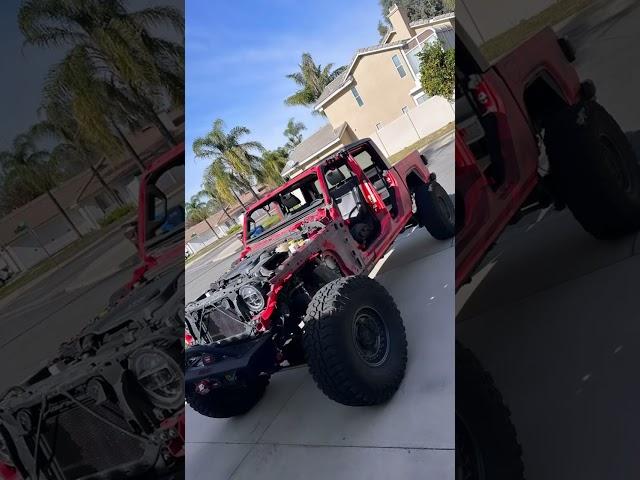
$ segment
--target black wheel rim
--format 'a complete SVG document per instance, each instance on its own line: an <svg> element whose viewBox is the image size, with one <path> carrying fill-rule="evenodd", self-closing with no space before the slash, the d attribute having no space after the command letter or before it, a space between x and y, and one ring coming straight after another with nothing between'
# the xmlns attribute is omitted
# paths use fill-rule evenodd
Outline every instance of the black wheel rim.
<svg viewBox="0 0 640 480"><path fill-rule="evenodd" d="M456 415L456 438L455 461L455 480L486 480L482 458L478 445L469 429L461 418Z"/></svg>
<svg viewBox="0 0 640 480"><path fill-rule="evenodd" d="M363 307L357 312L352 323L352 335L356 351L360 357L368 366L375 367L382 365L387 360L389 349L389 333L385 322L378 312L373 309L368 307Z"/></svg>
<svg viewBox="0 0 640 480"><path fill-rule="evenodd" d="M610 170L615 181L625 192L629 192L631 190L630 173L625 162L620 153L611 140L607 136L603 135L600 138L600 142L602 146L602 155Z"/></svg>

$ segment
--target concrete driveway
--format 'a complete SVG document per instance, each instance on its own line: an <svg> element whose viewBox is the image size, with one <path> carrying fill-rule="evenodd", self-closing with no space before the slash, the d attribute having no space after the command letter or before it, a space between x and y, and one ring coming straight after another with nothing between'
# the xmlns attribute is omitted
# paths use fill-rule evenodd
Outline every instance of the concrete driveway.
<svg viewBox="0 0 640 480"><path fill-rule="evenodd" d="M627 479L640 477L640 458L637 451L637 435L640 430L640 418L636 412L640 396L637 368L640 363L640 238L636 235L609 242L599 242L583 231L568 211L554 212L532 214L509 228L486 258L471 284L462 288L456 296L457 316L456 335L475 352L493 376L509 407L523 450L526 478L532 480L563 479ZM630 137L640 128L640 98L635 81L639 74L638 51L640 12L637 2L617 1L600 4L573 19L562 30L576 43L578 54L577 67L581 76L594 78L598 89L598 100L610 111Z"/></svg>
<svg viewBox="0 0 640 480"><path fill-rule="evenodd" d="M346 407L331 401L317 389L305 366L281 372L273 376L266 395L252 411L242 417L221 420L204 417L187 408L187 446L186 475L188 479L279 479L361 479L418 478L453 479L454 445L454 278L454 250L452 241L438 242L423 229L412 229L399 237L377 274L377 278L390 291L401 311L407 331L409 354L406 377L394 398L387 405L365 408ZM427 149L431 168L449 192L453 192L453 147L450 138ZM201 279L191 282L187 271L187 298L196 295L188 286L202 283Z"/></svg>

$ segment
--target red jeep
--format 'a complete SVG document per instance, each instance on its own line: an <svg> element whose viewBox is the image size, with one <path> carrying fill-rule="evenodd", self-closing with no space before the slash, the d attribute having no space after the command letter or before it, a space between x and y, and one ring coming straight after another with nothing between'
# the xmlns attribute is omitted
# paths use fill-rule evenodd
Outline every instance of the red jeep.
<svg viewBox="0 0 640 480"><path fill-rule="evenodd" d="M487 63L461 27L456 33L456 229L456 287L468 280L473 270L507 225L521 214L554 204L558 207L567 205L577 220L587 231L600 238L610 238L640 229L640 168L629 141L616 122L596 100L596 88L591 80L580 81L572 63L575 57L574 49L566 39L558 39L551 29L543 30L491 65Z"/></svg>
<svg viewBox="0 0 640 480"><path fill-rule="evenodd" d="M138 194L138 219L127 225L124 234L136 247L140 264L135 270L129 282L113 294L110 300L110 305L114 305L120 301L130 292L146 280L153 277L157 271L165 267L174 265L178 258L182 259L184 247L180 233L184 231L184 185L179 186L175 191L167 192L163 186L169 184L178 185L184 177L184 143L181 143L152 161L140 178L140 186Z"/></svg>
<svg viewBox="0 0 640 480"><path fill-rule="evenodd" d="M184 296L182 252L184 233L184 143L170 150L153 161L140 180L138 222L136 240L142 265L136 269L131 281L115 295L111 305L72 339L61 346L56 357L19 385L12 387L0 396L0 477L9 480L24 478L53 479L72 478L163 478L183 469L184 445L183 356Z"/></svg>
<svg viewBox="0 0 640 480"><path fill-rule="evenodd" d="M456 288L468 281L474 270L506 226L525 213L554 205L558 208L568 206L578 222L589 232L600 238L616 237L640 229L640 167L627 138L616 122L595 99L595 86L590 80L580 81L572 63L575 58L574 48L566 39L558 39L551 29L546 29L533 36L491 65L487 63L459 23L456 29ZM524 475L520 449L509 413L491 379L469 351L457 344L456 352L456 478L522 479Z"/></svg>
<svg viewBox="0 0 640 480"><path fill-rule="evenodd" d="M437 240L453 237L455 214L452 201L427 168L425 160L416 151L392 167L371 141L367 139L352 144L288 181L248 209L244 218L243 238L244 248L238 260L199 298L186 306L185 320L195 343L186 351L185 394L187 402L201 414L214 417L227 417L245 413L262 396L271 374L285 367L307 362L311 373L321 390L333 400L348 405L371 405L383 402L393 395L403 378L407 356L405 332L401 317L391 297L382 286L367 276L408 224L414 221L426 227Z"/></svg>

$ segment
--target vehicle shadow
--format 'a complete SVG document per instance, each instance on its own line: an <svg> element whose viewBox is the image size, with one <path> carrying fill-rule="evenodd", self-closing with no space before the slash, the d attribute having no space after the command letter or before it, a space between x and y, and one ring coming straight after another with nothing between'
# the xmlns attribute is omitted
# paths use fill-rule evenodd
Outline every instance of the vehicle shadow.
<svg viewBox="0 0 640 480"><path fill-rule="evenodd" d="M637 130L633 132L626 132L625 134L627 137L636 156L636 160L640 163L640 130Z"/></svg>

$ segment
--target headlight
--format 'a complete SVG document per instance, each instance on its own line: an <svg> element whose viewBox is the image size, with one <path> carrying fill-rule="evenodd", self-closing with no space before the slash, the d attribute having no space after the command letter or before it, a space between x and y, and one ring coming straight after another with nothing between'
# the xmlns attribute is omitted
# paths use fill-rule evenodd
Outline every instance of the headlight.
<svg viewBox="0 0 640 480"><path fill-rule="evenodd" d="M182 369L171 357L164 353L156 350L147 349L136 352L131 358L131 364L133 373L141 386L149 396L152 402L161 407L174 407L178 406L182 403L184 394Z"/></svg>
<svg viewBox="0 0 640 480"><path fill-rule="evenodd" d="M258 312L264 309L265 305L265 299L262 293L255 286L251 285L245 285L239 289L239 294L247 304L252 311Z"/></svg>

